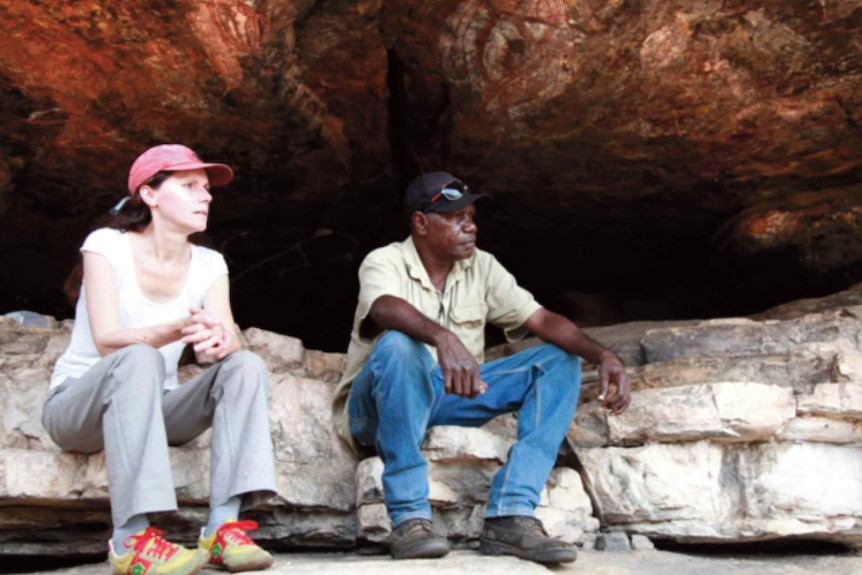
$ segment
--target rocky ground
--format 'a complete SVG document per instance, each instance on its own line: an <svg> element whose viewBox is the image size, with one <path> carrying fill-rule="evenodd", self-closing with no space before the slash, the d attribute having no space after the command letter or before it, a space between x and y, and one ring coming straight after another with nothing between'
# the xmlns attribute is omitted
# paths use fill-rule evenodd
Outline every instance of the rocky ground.
<svg viewBox="0 0 862 575"><path fill-rule="evenodd" d="M388 575L421 575L443 573L458 575L496 575L515 572L521 575L541 574L551 572L585 575L795 575L858 575L862 570L862 555L850 553L841 554L771 555L696 555L656 550L621 552L582 551L577 562L566 565L547 567L513 558L484 557L471 550L457 550L440 560L412 560L395 562L385 555L375 556L363 556L351 553L313 553L279 554L269 575L301 575L305 574L348 575L376 575L384 571ZM37 572L58 575L106 575L111 570L106 562L71 568ZM208 569L202 573L215 573Z"/></svg>

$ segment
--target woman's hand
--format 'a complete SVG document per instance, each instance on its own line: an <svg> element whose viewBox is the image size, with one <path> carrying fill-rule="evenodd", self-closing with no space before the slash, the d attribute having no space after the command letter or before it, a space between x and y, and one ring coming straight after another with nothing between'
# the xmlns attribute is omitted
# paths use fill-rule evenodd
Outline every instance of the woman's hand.
<svg viewBox="0 0 862 575"><path fill-rule="evenodd" d="M192 345L196 356L199 362L217 361L223 359L232 349L232 340L235 336L232 330L227 328L218 318L200 308L192 307L190 311L189 324L181 330L183 343Z"/></svg>

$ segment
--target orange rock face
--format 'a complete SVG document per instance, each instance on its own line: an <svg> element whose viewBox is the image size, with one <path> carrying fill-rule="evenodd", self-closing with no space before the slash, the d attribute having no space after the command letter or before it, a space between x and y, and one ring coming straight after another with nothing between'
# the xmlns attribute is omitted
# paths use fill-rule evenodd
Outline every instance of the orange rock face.
<svg viewBox="0 0 862 575"><path fill-rule="evenodd" d="M811 220L764 217L734 228L743 209L767 203L780 213L784 199L800 193L850 189L862 174L862 8L850 0L771 1L471 0L91 0L0 0L0 231L0 269L38 262L39 273L0 272L0 309L26 306L37 301L23 296L58 286L87 222L122 195L127 165L147 145L167 141L185 142L207 158L231 162L238 175L230 190L217 200L211 227L223 249L237 249L235 270L248 282L269 261L263 280L281 276L289 286L350 276L364 251L404 234L398 203L404 184L420 170L447 169L495 198L492 219L483 223L482 242L523 275L536 293L556 299L559 288L611 292L625 298L658 275L690 292L687 276L713 286L711 261L726 267L801 242L813 247L806 254L755 265L771 278L785 274L811 289L842 287L821 279L861 280L862 244L837 251L827 240L811 243L804 232ZM316 292L299 291L289 297L303 300Z"/></svg>

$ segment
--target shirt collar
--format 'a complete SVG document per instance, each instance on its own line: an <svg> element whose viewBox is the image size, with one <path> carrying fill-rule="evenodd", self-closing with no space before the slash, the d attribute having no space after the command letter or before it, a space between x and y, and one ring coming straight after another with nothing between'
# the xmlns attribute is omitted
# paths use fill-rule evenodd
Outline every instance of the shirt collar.
<svg viewBox="0 0 862 575"><path fill-rule="evenodd" d="M415 247L412 236L409 236L402 244L402 250L406 264L408 273L412 278L418 281L426 288L436 292L436 288L432 283ZM475 249L473 255L469 258L456 261L452 269L447 276L446 288L447 290L458 282L472 265L476 255Z"/></svg>

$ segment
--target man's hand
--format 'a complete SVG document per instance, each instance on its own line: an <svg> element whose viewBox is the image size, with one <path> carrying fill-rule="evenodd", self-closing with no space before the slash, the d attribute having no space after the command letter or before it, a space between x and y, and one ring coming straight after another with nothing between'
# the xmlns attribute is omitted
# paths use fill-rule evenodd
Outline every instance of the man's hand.
<svg viewBox="0 0 862 575"><path fill-rule="evenodd" d="M457 336L451 332L445 331L435 342L439 365L441 366L444 382L444 390L448 393L472 399L486 391L488 386L480 379L480 367L474 356L469 352Z"/></svg>
<svg viewBox="0 0 862 575"><path fill-rule="evenodd" d="M619 358L611 352L602 353L602 358L599 367L599 376L601 384L601 393L599 397L602 407L610 410L612 415L619 415L627 409L631 401L630 391L631 383ZM616 386L613 395L609 395L611 385Z"/></svg>
<svg viewBox="0 0 862 575"><path fill-rule="evenodd" d="M486 391L487 386L480 378L480 367L474 356L455 334L428 319L411 304L399 297L384 295L376 299L369 310L368 318L380 329L394 329L435 347L438 361L443 374L445 392L471 399Z"/></svg>

